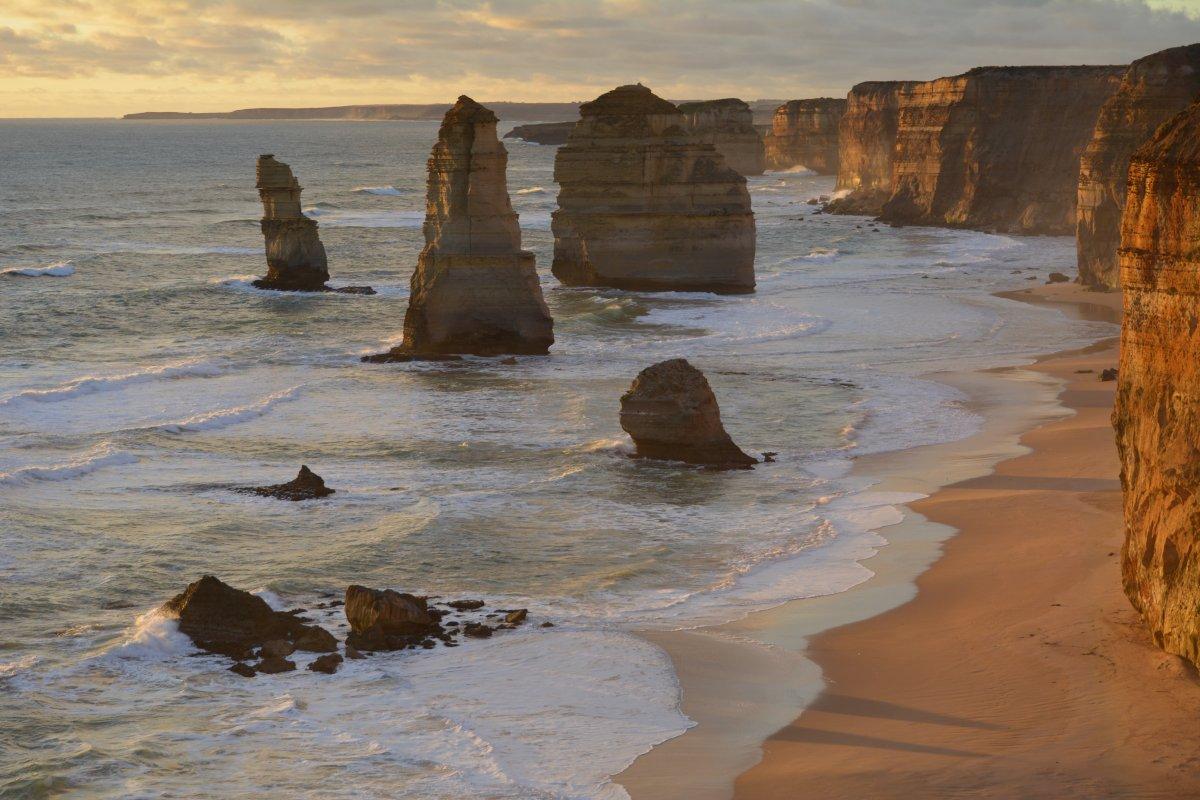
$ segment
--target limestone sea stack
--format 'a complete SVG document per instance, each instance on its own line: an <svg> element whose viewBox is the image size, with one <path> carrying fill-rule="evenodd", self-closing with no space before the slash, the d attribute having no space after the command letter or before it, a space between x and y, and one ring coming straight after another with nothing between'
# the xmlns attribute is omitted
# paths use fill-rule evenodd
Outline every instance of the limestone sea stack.
<svg viewBox="0 0 1200 800"><path fill-rule="evenodd" d="M679 111L684 115L688 128L713 145L723 155L726 165L743 176L761 175L765 169L763 137L754 125L752 108L745 102L735 97L715 100L684 103L678 106Z"/></svg>
<svg viewBox="0 0 1200 800"><path fill-rule="evenodd" d="M1121 460L1126 534L1121 560L1124 590L1160 647L1200 665L1200 332L1200 193L1200 104L1194 104L1158 129L1153 139L1134 152L1130 165L1119 252L1124 311L1116 403L1113 418Z"/></svg>
<svg viewBox="0 0 1200 800"><path fill-rule="evenodd" d="M1116 91L1126 66L1083 66L1079 67L980 67L956 76L915 84L901 91L891 194L879 215L887 222L955 227L1024 234L1067 234L1075 232L1080 156L1092 135L1101 105Z"/></svg>
<svg viewBox="0 0 1200 800"><path fill-rule="evenodd" d="M411 290L401 345L385 355L366 358L375 361L399 360L451 354L497 355L504 354L545 354L553 342L552 319L542 294L532 253L522 250L520 228L508 194L506 180L507 153L496 132L497 115L464 95L445 115L428 162L427 211L424 225L425 245L411 280Z"/></svg>
<svg viewBox="0 0 1200 800"><path fill-rule="evenodd" d="M265 241L268 270L267 276L253 283L257 288L290 291L326 291L325 283L329 280L326 253L318 235L317 222L302 214L300 199L302 188L287 164L276 160L272 154L259 155L256 168L257 186L264 211L261 226Z"/></svg>
<svg viewBox="0 0 1200 800"><path fill-rule="evenodd" d="M639 84L619 87L580 107L581 118L556 156L555 174L560 190L552 224L555 240L553 274L568 286L604 286L633 290L707 291L732 294L754 291L755 224L745 178L729 167L716 147L691 131L677 107Z"/></svg>
<svg viewBox="0 0 1200 800"><path fill-rule="evenodd" d="M683 358L661 362L641 371L621 399L620 425L633 439L638 457L678 461L722 468L749 468L758 461L739 449L723 427L717 400L703 373Z"/></svg>
<svg viewBox="0 0 1200 800"><path fill-rule="evenodd" d="M785 170L798 167L805 167L819 174L838 174L839 127L847 107L847 99L815 98L789 101L777 108L772 119L771 131L765 138L767 166L772 170Z"/></svg>
<svg viewBox="0 0 1200 800"><path fill-rule="evenodd" d="M1161 51L1132 62L1118 90L1102 107L1091 140L1082 154L1078 187L1077 256L1080 282L1093 288L1112 289L1119 287L1118 248L1130 158L1134 150L1150 138L1159 126L1187 107L1200 91L1200 43Z"/></svg>
<svg viewBox="0 0 1200 800"><path fill-rule="evenodd" d="M828 212L845 214L878 215L891 193L893 173L893 155L896 143L901 95L917 82L908 81L874 81L856 84L847 95L846 108L838 128L838 161L836 191L839 196L825 207Z"/></svg>

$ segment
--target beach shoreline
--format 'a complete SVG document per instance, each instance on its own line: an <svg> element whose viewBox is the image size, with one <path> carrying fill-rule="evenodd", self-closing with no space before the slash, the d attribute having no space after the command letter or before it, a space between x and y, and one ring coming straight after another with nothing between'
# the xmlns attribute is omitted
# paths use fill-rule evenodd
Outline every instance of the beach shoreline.
<svg viewBox="0 0 1200 800"><path fill-rule="evenodd" d="M1150 647L1121 593L1116 559L1122 530L1115 447L1107 420L1114 383L1099 381L1100 370L1117 365L1115 338L1082 349L1046 354L1029 366L930 375L961 390L985 421L981 432L962 441L858 459L854 472L879 481L872 491L922 494L925 498L904 506L904 520L881 531L889 544L864 563L875 575L847 592L792 602L730 624L689 631L644 633L671 656L680 679L683 709L698 726L642 756L616 779L635 800L686 796L705 799L794 797L798 785L826 796L959 796L969 787L974 796L1038 796L1044 781L1048 796L1103 796L1103 770L1031 768L1028 761L1007 759L1015 745L990 727L1003 724L1009 738L1035 727L1029 719L1008 720L1002 709L987 708L1005 721L992 722L971 705L973 695L938 696L953 675L927 685L929 699L910 683L896 688L900 703L885 698L880 681L945 672L946 664L925 664L946 633L937 622L948 599L929 597L928 584L952 585L953 618L969 618L995 602L984 583L963 585L960 573L980 565L949 560L960 551L986 548L974 542L1023 503L1033 503L1028 520L1037 530L1064 520L1038 518L1040 494L1051 494L1074 506L1065 515L1077 539L1103 530L1104 555L1091 554L1061 574L1064 586L1086 579L1088 589L1103 600L1105 630L1118 625L1123 659L1164 684L1144 691L1170 696L1177 709L1158 718L1184 721L1178 708L1197 709L1196 701L1175 694L1196 679L1182 664ZM1010 299L1054 306L1085 319L1118 322L1121 295L1088 292L1073 284L1056 284L1002 294ZM1044 692L1045 682L1025 677L1004 681L1002 695L1015 701ZM987 686L989 662L973 663L976 652L964 643L966 658L941 657ZM939 735L958 742L965 733L996 738L991 753L936 743ZM1076 487L1042 489L1020 474L1032 464L1059 470L1044 476ZM1017 541L1039 568L1037 547L1056 552L1056 541ZM911 626L906 618L932 617L929 629ZM1059 636L1039 619L1040 641ZM1019 574L1022 567L1001 550L1004 565ZM987 658L1003 658L1004 649L994 642ZM891 781L891 772L910 773L911 781ZM1012 626L1033 621L1013 611ZM1175 767L1192 762L1178 749ZM1045 503L1046 511L1064 514L1057 504ZM1105 702L1110 705L1129 699L1119 694ZM956 758L970 763L957 775ZM1090 653L1077 658L1107 664ZM1063 632L1080 621L1063 619ZM963 728L945 720L967 720Z"/></svg>

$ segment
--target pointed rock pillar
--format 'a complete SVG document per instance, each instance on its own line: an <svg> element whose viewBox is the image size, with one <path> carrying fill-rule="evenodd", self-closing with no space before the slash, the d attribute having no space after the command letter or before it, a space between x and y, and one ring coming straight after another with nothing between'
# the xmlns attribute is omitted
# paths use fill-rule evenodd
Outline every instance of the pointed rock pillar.
<svg viewBox="0 0 1200 800"><path fill-rule="evenodd" d="M271 153L259 156L257 163L257 185L264 210L261 226L265 241L268 270L267 276L253 283L257 288L297 291L326 291L325 283L329 280L326 253L318 235L317 223L302 214L300 199L302 189L288 165L275 159Z"/></svg>

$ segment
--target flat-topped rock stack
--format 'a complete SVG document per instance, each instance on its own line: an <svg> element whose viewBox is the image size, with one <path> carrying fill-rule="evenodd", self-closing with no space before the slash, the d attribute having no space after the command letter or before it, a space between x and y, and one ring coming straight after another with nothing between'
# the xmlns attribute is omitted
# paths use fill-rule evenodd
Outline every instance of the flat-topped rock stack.
<svg viewBox="0 0 1200 800"><path fill-rule="evenodd" d="M512 207L506 185L507 152L496 135L497 115L464 95L445 115L428 163L427 213L424 225L425 245L411 280L411 294L405 318L402 344L387 354L366 357L372 361L392 361L452 354L496 355L505 354L545 354L553 341L553 322L541 291L532 253L522 250L518 217Z"/></svg>
<svg viewBox="0 0 1200 800"><path fill-rule="evenodd" d="M1119 286L1118 252L1122 211L1126 195L1126 181L1132 153L1152 136L1158 127L1188 106L1200 91L1200 43L1162 51L1134 61L1126 73L1118 90L1102 107L1090 142L1082 154L1078 186L1077 232L1077 257L1080 283L1096 288L1114 289Z"/></svg>
<svg viewBox="0 0 1200 800"><path fill-rule="evenodd" d="M754 125L752 108L745 102L735 97L715 100L685 103L678 105L679 111L684 115L688 128L715 146L724 157L727 166L744 176L761 175L765 170L764 147L763 138Z"/></svg>
<svg viewBox="0 0 1200 800"><path fill-rule="evenodd" d="M795 99L779 106L772 119L771 131L765 138L767 168L774 170L784 170L796 167L805 167L819 174L838 174L839 127L847 107L847 100L834 98Z"/></svg>
<svg viewBox="0 0 1200 800"><path fill-rule="evenodd" d="M291 291L326 291L325 283L329 280L326 253L318 235L317 222L303 215L300 200L302 188L287 164L276 160L273 154L259 155L256 167L257 185L264 212L260 227L264 236L268 269L267 276L253 283L257 288Z"/></svg>
<svg viewBox="0 0 1200 800"><path fill-rule="evenodd" d="M755 224L745 178L729 167L716 147L688 129L686 120L676 107L640 84L619 87L580 107L581 118L555 158L555 179L561 187L552 225L555 241L553 272L566 286L604 286L635 290L708 291L722 293L746 293L754 291Z"/></svg>
<svg viewBox="0 0 1200 800"><path fill-rule="evenodd" d="M893 175L893 158L898 127L901 94L917 83L912 81L873 81L856 84L848 94L838 133L838 165L835 191L841 196L826 206L830 213L877 215L891 194Z"/></svg>
<svg viewBox="0 0 1200 800"><path fill-rule="evenodd" d="M1124 309L1116 405L1113 418L1122 465L1126 537L1121 556L1124 590L1135 608L1141 613L1157 645L1200 666L1200 416L1200 248L1200 105L1195 103L1168 122L1131 157L1119 252Z"/></svg>

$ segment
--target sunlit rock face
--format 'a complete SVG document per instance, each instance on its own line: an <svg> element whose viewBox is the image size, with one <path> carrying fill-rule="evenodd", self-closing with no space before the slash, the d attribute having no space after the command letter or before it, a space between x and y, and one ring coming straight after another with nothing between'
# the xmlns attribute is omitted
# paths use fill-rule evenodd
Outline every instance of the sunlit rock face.
<svg viewBox="0 0 1200 800"><path fill-rule="evenodd" d="M569 286L604 286L636 290L711 291L721 293L745 293L754 291L755 224L745 178L727 166L719 150L689 130L678 108L639 84L619 87L580 107L581 116L566 144L558 150L554 171L560 190L552 224L555 241L553 274Z"/></svg>
<svg viewBox="0 0 1200 800"><path fill-rule="evenodd" d="M1119 259L1124 296L1124 315L1116 405L1113 417L1122 464L1126 537L1122 553L1122 576L1126 594L1144 619L1159 646L1200 666L1200 465L1200 247L1200 105L1192 105L1160 128L1132 157L1122 222Z"/></svg>
<svg viewBox="0 0 1200 800"><path fill-rule="evenodd" d="M317 223L302 214L300 198L302 189L288 165L275 159L272 154L259 155L256 168L257 186L264 211L261 227L264 236L268 269L267 275L254 283L259 288L298 291L324 291L324 285L329 278L326 253L318 234Z"/></svg>
<svg viewBox="0 0 1200 800"><path fill-rule="evenodd" d="M838 174L839 127L847 107L847 100L831 98L790 100L777 108L773 116L771 131L765 138L767 166L772 171L803 167L820 174Z"/></svg>
<svg viewBox="0 0 1200 800"><path fill-rule="evenodd" d="M723 156L728 167L745 176L763 174L765 167L763 138L753 124L753 113L749 105L740 99L728 98L716 100L679 104L678 108L685 118L688 129L696 133L705 141L712 143Z"/></svg>
<svg viewBox="0 0 1200 800"><path fill-rule="evenodd" d="M838 197L826 207L832 213L878 215L891 193L893 174L893 155L896 143L901 94L917 82L897 81L875 81L856 84L848 94L838 133L838 164L836 190Z"/></svg>
<svg viewBox="0 0 1200 800"><path fill-rule="evenodd" d="M511 205L506 182L507 153L497 136L495 114L464 95L446 114L428 162L427 205L424 233L426 242L413 275L402 344L394 352L396 356L450 354L545 354L553 341L552 320L542 294L532 253L522 250L518 217Z"/></svg>
<svg viewBox="0 0 1200 800"><path fill-rule="evenodd" d="M1027 234L1070 234L1075 230L1080 155L1091 137L1101 105L1117 90L1126 66L1087 66L1079 67L979 67L961 75L912 85L901 92L891 195L881 210L883 220L896 223L958 227Z"/></svg>
<svg viewBox="0 0 1200 800"><path fill-rule="evenodd" d="M1122 211L1126 194L1126 182L1131 154L1152 136L1159 126L1187 107L1200 91L1200 43L1166 50L1144 57L1131 64L1118 90L1102 107L1091 140L1082 154L1078 188L1077 253L1080 282L1093 288L1112 289L1119 287L1118 251Z"/></svg>

